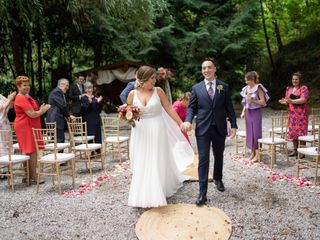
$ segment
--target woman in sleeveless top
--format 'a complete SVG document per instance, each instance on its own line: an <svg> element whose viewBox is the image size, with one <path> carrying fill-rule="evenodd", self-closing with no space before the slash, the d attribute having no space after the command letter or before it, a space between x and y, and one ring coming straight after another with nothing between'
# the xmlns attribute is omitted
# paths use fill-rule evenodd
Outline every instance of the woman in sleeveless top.
<svg viewBox="0 0 320 240"><path fill-rule="evenodd" d="M155 207L162 206L167 204L166 198L173 195L182 185L185 178L180 174L193 160L193 151L190 145L184 137L179 128L182 121L169 103L162 89L154 86L156 82L156 71L152 68L147 66L143 66L138 69L137 74L136 90L132 90L128 97L128 104L132 104L138 106L141 111L141 118L132 129L130 144L130 156L132 172L133 174L129 194L128 205L135 207Z"/></svg>
<svg viewBox="0 0 320 240"><path fill-rule="evenodd" d="M249 149L251 149L251 154L250 159L255 162L257 159L258 139L262 137L262 113L261 108L267 105L265 104L269 99L266 88L261 84L259 82L259 76L257 72L253 71L246 73L245 80L247 85L243 88L240 94L243 98L242 100L243 110L241 115L241 119L245 117L246 127L246 144Z"/></svg>

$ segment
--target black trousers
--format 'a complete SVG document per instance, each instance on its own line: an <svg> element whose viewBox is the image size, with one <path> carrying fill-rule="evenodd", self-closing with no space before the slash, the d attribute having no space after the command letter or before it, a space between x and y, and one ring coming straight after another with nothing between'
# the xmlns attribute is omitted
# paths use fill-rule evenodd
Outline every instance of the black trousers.
<svg viewBox="0 0 320 240"><path fill-rule="evenodd" d="M207 194L208 180L209 167L210 157L210 146L212 143L212 147L214 158L214 169L213 174L214 180L222 180L223 174L222 175L223 169L223 158L225 143L226 136L221 135L218 131L216 125L211 125L208 130L204 135L196 137L199 156L199 161L198 170L199 180L200 194Z"/></svg>

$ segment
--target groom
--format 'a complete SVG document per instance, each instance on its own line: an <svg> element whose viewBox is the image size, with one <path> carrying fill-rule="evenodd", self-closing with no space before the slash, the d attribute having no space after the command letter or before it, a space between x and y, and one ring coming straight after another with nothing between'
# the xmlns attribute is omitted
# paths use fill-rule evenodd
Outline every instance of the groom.
<svg viewBox="0 0 320 240"><path fill-rule="evenodd" d="M229 86L216 78L216 71L215 60L212 58L206 58L202 64L202 73L204 77L204 80L193 86L189 105L185 121L181 126L182 131L190 131L192 121L195 115L197 115L195 133L197 142L197 146L199 154L199 164L198 169L200 193L196 202L198 206L205 204L207 200L206 193L207 195L208 179L210 152L210 145L212 142L212 148L214 156L214 181L218 190L222 192L225 190L222 180L223 160L223 156L225 145L225 140L227 133L227 124L226 119L228 118L231 124L231 139L235 136L237 127L235 114L231 100Z"/></svg>

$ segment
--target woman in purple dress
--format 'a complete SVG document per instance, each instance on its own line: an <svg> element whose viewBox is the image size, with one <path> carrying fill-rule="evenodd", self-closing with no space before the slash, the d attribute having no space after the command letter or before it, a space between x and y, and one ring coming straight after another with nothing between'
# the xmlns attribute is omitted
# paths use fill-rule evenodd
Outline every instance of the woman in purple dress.
<svg viewBox="0 0 320 240"><path fill-rule="evenodd" d="M251 154L250 159L255 162L257 159L258 139L262 137L262 113L261 108L267 105L265 104L269 99L266 88L264 88L262 84L259 83L259 76L257 72L253 71L246 73L245 80L247 85L243 88L240 94L243 97L242 104L244 106L242 111L241 118L245 118L246 126L246 144L249 149L251 149Z"/></svg>

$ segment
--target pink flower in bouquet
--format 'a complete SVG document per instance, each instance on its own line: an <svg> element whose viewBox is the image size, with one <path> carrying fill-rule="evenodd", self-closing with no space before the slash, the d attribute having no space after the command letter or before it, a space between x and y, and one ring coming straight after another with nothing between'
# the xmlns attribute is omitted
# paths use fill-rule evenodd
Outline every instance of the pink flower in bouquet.
<svg viewBox="0 0 320 240"><path fill-rule="evenodd" d="M136 125L135 121L139 121L140 119L140 108L137 107L137 106L130 104L131 105L125 104L118 107L118 117L123 120L127 121L132 127L135 127Z"/></svg>

